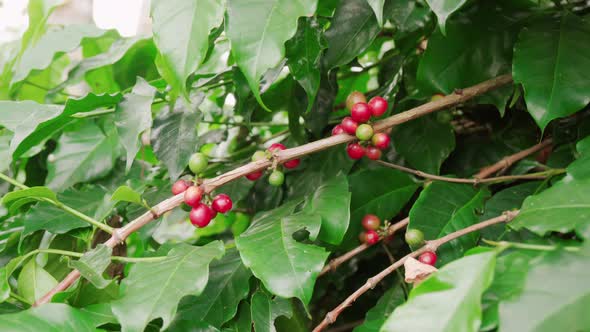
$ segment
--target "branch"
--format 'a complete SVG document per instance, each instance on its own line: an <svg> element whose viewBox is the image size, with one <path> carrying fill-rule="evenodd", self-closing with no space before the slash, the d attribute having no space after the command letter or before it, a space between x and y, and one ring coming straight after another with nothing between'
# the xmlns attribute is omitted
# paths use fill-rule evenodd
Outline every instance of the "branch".
<svg viewBox="0 0 590 332"><path fill-rule="evenodd" d="M350 135L342 134L322 139L300 146L276 152L273 157L274 160L261 160L249 163L213 178L205 180L201 186L206 194L225 184L251 173L269 168L275 163L282 163L324 150L337 145L354 141L357 137ZM436 111L448 108L512 82L512 76L507 74L480 83L471 87L459 90L438 100L429 102L420 106L384 119L374 124L374 130L378 132ZM183 194L181 193L162 202L153 207L154 214L148 211L122 228L114 230L110 239L104 243L111 248L124 241L132 233L151 221L183 203ZM74 269L70 274L48 293L35 302L36 306L48 303L55 294L65 290L79 278L81 273Z"/></svg>
<svg viewBox="0 0 590 332"><path fill-rule="evenodd" d="M511 221L518 215L519 211L507 211L499 216L470 226L452 233L446 235L436 240L427 241L425 245L417 250L412 252L398 260L394 263L378 274L368 279L367 282L348 297L339 305L327 314L320 324L312 332L319 332L325 329L326 327L335 322L338 316L343 310L352 305L353 302L363 294L374 287L379 282L398 268L402 266L407 259L411 257L416 257L427 251L435 251L442 245L469 233L480 230L489 226L501 223L506 223Z"/></svg>
<svg viewBox="0 0 590 332"><path fill-rule="evenodd" d="M506 157L494 164L490 166L483 168L473 177L478 178L486 178L495 173L499 171L504 170L508 168L513 164L518 161L551 145L552 143L552 139L547 139L527 149L521 151L512 155Z"/></svg>

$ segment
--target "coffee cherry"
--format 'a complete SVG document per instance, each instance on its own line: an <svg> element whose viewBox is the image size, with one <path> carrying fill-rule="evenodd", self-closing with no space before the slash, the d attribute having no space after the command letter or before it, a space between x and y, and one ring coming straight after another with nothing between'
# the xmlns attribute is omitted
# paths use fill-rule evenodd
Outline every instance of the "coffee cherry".
<svg viewBox="0 0 590 332"><path fill-rule="evenodd" d="M388 103L384 98L377 96L371 99L368 104L370 108L372 116L377 117L381 116L382 115L386 112L388 107Z"/></svg>
<svg viewBox="0 0 590 332"><path fill-rule="evenodd" d="M181 193L191 186L191 182L186 180L180 179L173 184L171 190L173 195L176 195Z"/></svg>
<svg viewBox="0 0 590 332"><path fill-rule="evenodd" d="M437 260L437 254L431 251L428 251L421 254L418 259L421 262L429 265L434 266Z"/></svg>
<svg viewBox="0 0 590 332"><path fill-rule="evenodd" d="M366 98L363 93L362 93L358 91L352 91L347 97L346 102L346 106L348 110L352 110L355 104L360 103L366 103Z"/></svg>
<svg viewBox="0 0 590 332"><path fill-rule="evenodd" d="M377 133L372 136L372 144L379 149L383 149L387 148L390 142L390 139L388 135L384 133Z"/></svg>
<svg viewBox="0 0 590 332"><path fill-rule="evenodd" d="M355 160L360 159L365 155L365 149L360 144L356 143L349 143L346 149L347 153L350 158Z"/></svg>
<svg viewBox="0 0 590 332"><path fill-rule="evenodd" d="M351 135L355 135L357 127L358 127L358 123L355 121L350 117L346 117L342 119L341 126L345 132Z"/></svg>
<svg viewBox="0 0 590 332"><path fill-rule="evenodd" d="M424 242L424 235L421 230L415 229L408 229L405 234L405 240L407 244L413 247L421 246Z"/></svg>
<svg viewBox="0 0 590 332"><path fill-rule="evenodd" d="M256 161L263 160L267 159L267 155L265 151L257 151L252 155L251 159L252 161Z"/></svg>
<svg viewBox="0 0 590 332"><path fill-rule="evenodd" d="M373 135L373 128L368 124L362 124L358 126L356 131L356 135L359 140L365 141L370 139Z"/></svg>
<svg viewBox="0 0 590 332"><path fill-rule="evenodd" d="M355 121L359 123L364 123L368 121L371 117L371 111L368 105L368 104L364 103L358 103L354 105L351 111L351 118Z"/></svg>
<svg viewBox="0 0 590 332"><path fill-rule="evenodd" d="M379 236L377 232L373 230L368 230L366 233L366 244L371 245L373 245L379 242Z"/></svg>
<svg viewBox="0 0 590 332"><path fill-rule="evenodd" d="M363 217L362 222L362 226L367 230L378 230L380 226L380 220L376 215L370 214L368 214Z"/></svg>
<svg viewBox="0 0 590 332"><path fill-rule="evenodd" d="M203 171L207 168L208 164L208 159L205 154L199 153L195 153L190 157L189 161L189 165L188 163L189 168L193 174L197 174Z"/></svg>
<svg viewBox="0 0 590 332"><path fill-rule="evenodd" d="M288 169L292 169L298 167L300 163L300 159L292 159L294 160L290 160L284 163L283 164L284 167Z"/></svg>
<svg viewBox="0 0 590 332"><path fill-rule="evenodd" d="M378 160L381 158L382 154L381 150L375 147L376 146L369 145L371 146L366 147L365 151L368 158L372 160Z"/></svg>
<svg viewBox="0 0 590 332"><path fill-rule="evenodd" d="M284 173L278 170L274 170L270 175L268 179L269 184L273 186L281 186L284 182Z"/></svg>
<svg viewBox="0 0 590 332"><path fill-rule="evenodd" d="M346 133L346 132L342 126L343 125L336 125L332 130L331 135L332 133L332 137L333 136L341 134Z"/></svg>
<svg viewBox="0 0 590 332"><path fill-rule="evenodd" d="M286 146L280 143L273 143L270 147L269 145L268 151L281 150L285 150L286 148Z"/></svg>
<svg viewBox="0 0 590 332"><path fill-rule="evenodd" d="M200 187L196 186L192 186L188 188L187 188L185 192L184 193L184 202L188 205L192 207L197 207L200 203L202 197L203 191Z"/></svg>
<svg viewBox="0 0 590 332"><path fill-rule="evenodd" d="M445 95L440 93L436 93L438 94L434 94L431 98L430 101L436 101L441 99L446 96Z"/></svg>
<svg viewBox="0 0 590 332"><path fill-rule="evenodd" d="M233 204L231 199L228 195L224 194L219 194L214 198L212 202L211 207L214 211L221 213L225 213L231 210Z"/></svg>
<svg viewBox="0 0 590 332"><path fill-rule="evenodd" d="M263 171L259 171L255 172L248 174L245 176L248 180L252 181L256 181L257 180L263 175Z"/></svg>
<svg viewBox="0 0 590 332"><path fill-rule="evenodd" d="M208 206L202 203L201 203L194 208L193 208L189 214L189 218L192 224L200 228L208 225L213 218L213 210Z"/></svg>
<svg viewBox="0 0 590 332"><path fill-rule="evenodd" d="M366 234L365 232L361 232L359 235L359 241L362 243L366 243Z"/></svg>

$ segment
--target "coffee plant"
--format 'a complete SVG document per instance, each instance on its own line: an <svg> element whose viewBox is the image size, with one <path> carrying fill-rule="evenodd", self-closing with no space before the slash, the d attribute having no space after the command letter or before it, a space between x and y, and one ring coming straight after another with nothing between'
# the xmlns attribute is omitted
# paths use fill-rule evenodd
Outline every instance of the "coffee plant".
<svg viewBox="0 0 590 332"><path fill-rule="evenodd" d="M29 27L19 40L0 46L0 194L0 331L357 331L590 331L590 244L590 30L590 2L575 0L208 0L151 0L152 34L127 38L91 25L52 26L46 22L59 1L29 0Z"/></svg>

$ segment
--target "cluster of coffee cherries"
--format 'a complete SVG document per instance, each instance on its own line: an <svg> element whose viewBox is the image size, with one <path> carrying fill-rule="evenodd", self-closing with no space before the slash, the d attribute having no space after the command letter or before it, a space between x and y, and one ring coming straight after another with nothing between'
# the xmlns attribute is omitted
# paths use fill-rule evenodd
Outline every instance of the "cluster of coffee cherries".
<svg viewBox="0 0 590 332"><path fill-rule="evenodd" d="M350 116L343 119L341 123L333 128L332 135L337 135L345 133L356 136L360 142L355 142L348 144L346 151L350 158L355 160L360 159L366 155L369 159L376 160L380 159L382 154L382 150L388 147L390 140L389 136L384 133L374 133L373 127L368 123L371 117L378 117L382 115L387 111L388 103L384 98L378 96L374 97L367 103L366 98L361 92L354 91L347 97L346 104L347 108L350 112Z"/></svg>
<svg viewBox="0 0 590 332"><path fill-rule="evenodd" d="M217 213L226 213L232 209L233 203L229 196L225 194L218 194L212 200L210 206L202 202L204 194L203 190L192 182L184 179L180 179L173 184L172 189L172 194L177 195L184 192L184 203L190 207L189 219L193 225L200 228L205 227L216 217Z"/></svg>
<svg viewBox="0 0 590 332"><path fill-rule="evenodd" d="M424 239L424 235L421 230L415 229L408 229L405 235L405 239L406 243L412 247L416 247L421 246L425 243ZM423 263L429 265L434 266L437 260L437 256L435 252L430 251L426 251L419 256L418 260Z"/></svg>
<svg viewBox="0 0 590 332"><path fill-rule="evenodd" d="M281 150L285 150L286 146L280 143L274 143L270 145L266 151L256 151L252 156L251 160L254 161L269 159L272 157L272 153ZM279 167L273 170L269 176L268 179L269 184L273 186L280 186L284 183L285 177L284 173ZM299 166L300 162L300 159L292 159L282 164L283 167L287 169L293 169ZM263 171L256 171L245 176L248 180L255 181L259 179L263 175Z"/></svg>
<svg viewBox="0 0 590 332"><path fill-rule="evenodd" d="M371 245L375 244L379 241L380 237L379 232L383 233L383 230L380 230L381 226L381 220L375 215L371 214L367 214L362 219L361 223L365 231L359 234L359 239L362 243L366 243L367 245Z"/></svg>

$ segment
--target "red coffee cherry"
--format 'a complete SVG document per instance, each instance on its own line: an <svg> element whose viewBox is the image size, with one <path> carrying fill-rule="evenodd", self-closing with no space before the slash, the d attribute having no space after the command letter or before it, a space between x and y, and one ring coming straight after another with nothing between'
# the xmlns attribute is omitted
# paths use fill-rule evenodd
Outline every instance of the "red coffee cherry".
<svg viewBox="0 0 590 332"><path fill-rule="evenodd" d="M351 135L355 135L357 127L358 127L358 123L355 121L350 117L346 117L342 119L341 126L345 132Z"/></svg>
<svg viewBox="0 0 590 332"><path fill-rule="evenodd" d="M336 125L332 130L331 135L332 133L332 137L333 136L341 134L346 133L342 125Z"/></svg>
<svg viewBox="0 0 590 332"><path fill-rule="evenodd" d="M258 171L256 172L255 172L245 175L246 178L251 181L255 181L259 179L263 174L263 171Z"/></svg>
<svg viewBox="0 0 590 332"><path fill-rule="evenodd" d="M370 214L368 214L363 217L362 222L362 226L367 230L378 230L380 226L380 220L376 215Z"/></svg>
<svg viewBox="0 0 590 332"><path fill-rule="evenodd" d="M225 213L231 210L233 205L233 203L231 199L228 195L224 194L219 194L214 198L212 202L211 207L214 211L221 213Z"/></svg>
<svg viewBox="0 0 590 332"><path fill-rule="evenodd" d="M347 153L350 158L355 160L360 159L365 155L365 149L360 144L356 143L349 143L346 149Z"/></svg>
<svg viewBox="0 0 590 332"><path fill-rule="evenodd" d="M193 184L189 181L181 179L179 179L173 184L171 190L173 195L175 195L179 194L183 192Z"/></svg>
<svg viewBox="0 0 590 332"><path fill-rule="evenodd" d="M208 225L213 218L214 214L212 209L208 206L202 203L193 208L189 214L189 218L192 224L200 228Z"/></svg>
<svg viewBox="0 0 590 332"><path fill-rule="evenodd" d="M383 149L387 148L390 142L390 139L388 135L384 133L377 133L373 135L372 140L372 144L379 149Z"/></svg>
<svg viewBox="0 0 590 332"><path fill-rule="evenodd" d="M418 260L423 263L426 264L433 266L434 266L437 260L437 256L436 253L430 251L426 251L428 252L425 252L420 255Z"/></svg>
<svg viewBox="0 0 590 332"><path fill-rule="evenodd" d="M273 144L269 146L268 151L281 150L285 150L286 148L286 146L280 143L273 143Z"/></svg>
<svg viewBox="0 0 590 332"><path fill-rule="evenodd" d="M195 207L199 205L203 194L203 190L200 187L196 186L190 186L184 193L184 202L188 205L194 208Z"/></svg>
<svg viewBox="0 0 590 332"><path fill-rule="evenodd" d="M381 150L375 147L376 146L369 145L371 146L366 147L365 151L368 158L372 160L378 160L381 158L382 154Z"/></svg>
<svg viewBox="0 0 590 332"><path fill-rule="evenodd" d="M284 163L283 164L284 167L288 169L292 169L298 167L300 163L300 159L292 159L294 160L290 160Z"/></svg>
<svg viewBox="0 0 590 332"><path fill-rule="evenodd" d="M367 103L358 103L353 106L353 107L351 111L351 118L355 121L359 123L364 123L368 121L371 117L371 111Z"/></svg>
<svg viewBox="0 0 590 332"><path fill-rule="evenodd" d="M388 103L384 98L377 96L371 99L368 104L371 112L372 116L377 117L381 116L382 115L386 112L388 107Z"/></svg>
<svg viewBox="0 0 590 332"><path fill-rule="evenodd" d="M371 245L373 245L379 242L379 236L377 232L373 230L370 230L366 232L366 244Z"/></svg>

